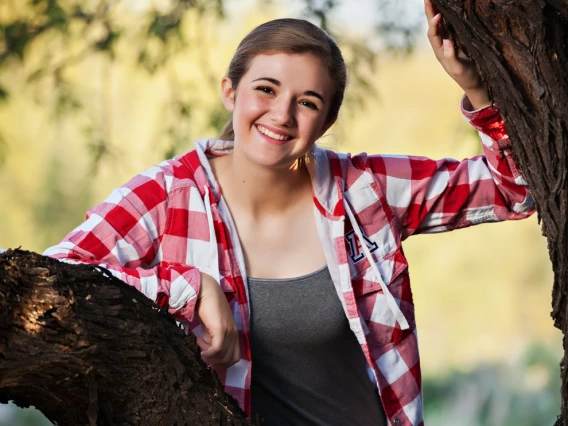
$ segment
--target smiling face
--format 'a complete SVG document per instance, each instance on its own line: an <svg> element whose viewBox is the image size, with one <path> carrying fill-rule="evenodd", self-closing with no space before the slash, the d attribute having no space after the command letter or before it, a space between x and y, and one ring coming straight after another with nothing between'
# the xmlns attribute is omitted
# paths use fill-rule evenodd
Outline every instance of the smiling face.
<svg viewBox="0 0 568 426"><path fill-rule="evenodd" d="M328 121L328 113L334 89L334 84L326 68L316 56L309 54L291 54L278 53L267 55L258 55L252 59L248 70L241 79L236 90L232 88L230 79L224 78L222 84L223 101L227 110L233 113L233 125L235 136L235 154L245 157L254 163L268 167L281 168L289 168L312 147L315 142L333 123Z"/></svg>

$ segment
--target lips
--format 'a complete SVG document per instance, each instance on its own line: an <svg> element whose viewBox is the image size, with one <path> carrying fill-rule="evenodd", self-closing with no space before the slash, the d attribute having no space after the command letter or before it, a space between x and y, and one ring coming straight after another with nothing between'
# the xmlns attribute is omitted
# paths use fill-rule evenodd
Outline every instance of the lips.
<svg viewBox="0 0 568 426"><path fill-rule="evenodd" d="M258 124L255 126L259 132L260 133L270 139L275 143L280 143L278 144L284 143L292 138L292 136L284 132L280 131L276 129L271 129L263 125Z"/></svg>

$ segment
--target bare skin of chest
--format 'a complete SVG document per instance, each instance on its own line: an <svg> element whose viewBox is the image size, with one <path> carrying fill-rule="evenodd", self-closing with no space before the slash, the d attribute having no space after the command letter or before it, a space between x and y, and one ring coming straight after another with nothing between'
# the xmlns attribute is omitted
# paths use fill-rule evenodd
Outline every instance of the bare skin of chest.
<svg viewBox="0 0 568 426"><path fill-rule="evenodd" d="M311 185L308 175L304 175L291 190L285 191L276 184L262 189L256 203L249 202L251 192L262 186L262 179L253 180L239 179L228 171L229 155L211 160L212 168L222 189L223 198L229 209L236 227L245 258L247 276L272 279L292 278L308 274L322 268L326 263L322 245L317 230L315 219ZM252 190L246 183L253 181Z"/></svg>
<svg viewBox="0 0 568 426"><path fill-rule="evenodd" d="M260 220L256 220L245 214L232 214L237 227L247 266L247 275L252 277L278 279L296 277L310 273L323 267L326 263L321 243L317 231L313 211L313 207L309 205L297 213L284 215L280 217L265 217Z"/></svg>

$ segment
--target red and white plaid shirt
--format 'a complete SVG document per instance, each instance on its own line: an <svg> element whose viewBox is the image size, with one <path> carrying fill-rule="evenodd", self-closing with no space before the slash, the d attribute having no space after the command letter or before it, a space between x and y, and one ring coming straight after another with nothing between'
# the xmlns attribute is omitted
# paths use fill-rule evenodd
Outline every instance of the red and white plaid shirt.
<svg viewBox="0 0 568 426"><path fill-rule="evenodd" d="M485 222L526 218L534 212L534 205L525 182L512 159L510 142L502 119L497 110L490 108L469 112L462 107L463 114L479 132L485 154L461 161L446 159L436 161L421 157L334 153L314 146L308 162L318 229L331 275L352 330L357 337L379 389L383 405L390 423L397 426L424 425L419 356L413 303L406 260L400 242L412 234L446 231ZM147 170L113 192L105 201L88 212L87 219L57 245L46 250L44 254L60 259L100 264L162 306L166 304L188 332L203 336L204 332L194 311L200 284L200 270L217 279L232 309L240 334L241 360L230 368L217 371L226 391L237 399L244 410L250 415L251 355L249 341L249 303L244 259L234 223L209 166L207 155L222 155L232 150L232 141L199 140L194 150Z"/></svg>

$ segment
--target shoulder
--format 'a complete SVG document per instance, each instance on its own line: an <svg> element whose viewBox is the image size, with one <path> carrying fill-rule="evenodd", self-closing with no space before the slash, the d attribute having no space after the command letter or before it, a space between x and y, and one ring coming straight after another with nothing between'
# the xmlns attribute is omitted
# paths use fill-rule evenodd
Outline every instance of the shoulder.
<svg viewBox="0 0 568 426"><path fill-rule="evenodd" d="M114 189L104 201L87 212L88 216L95 212L99 214L112 210L119 206L133 212L138 212L142 214L154 209L159 206L165 207L173 193L180 193L179 190L197 186L195 180L195 173L191 164L198 160L197 153L193 150L174 158L166 160L141 172L122 185Z"/></svg>
<svg viewBox="0 0 568 426"><path fill-rule="evenodd" d="M159 187L167 193L182 187L195 186L195 172L200 167L198 155L194 149L183 154L164 161L143 171L134 177L123 186L132 190L147 187Z"/></svg>
<svg viewBox="0 0 568 426"><path fill-rule="evenodd" d="M364 152L356 154L345 153L329 150L325 150L331 168L335 176L341 175L344 178L353 175L358 175L362 173L366 170L368 163L368 155Z"/></svg>

